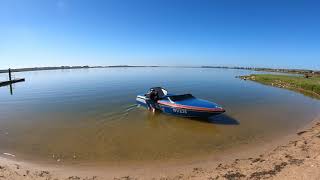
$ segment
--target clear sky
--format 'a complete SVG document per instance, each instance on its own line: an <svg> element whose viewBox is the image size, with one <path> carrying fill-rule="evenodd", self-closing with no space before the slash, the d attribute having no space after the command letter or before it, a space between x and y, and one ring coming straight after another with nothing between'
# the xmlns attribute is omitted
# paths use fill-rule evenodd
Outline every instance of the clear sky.
<svg viewBox="0 0 320 180"><path fill-rule="evenodd" d="M70 65L117 65L121 64L140 65L224 65L295 68L303 68L320 69L320 2L305 0L167 0L42 0L0 0L0 68L17 67L51 66Z"/></svg>

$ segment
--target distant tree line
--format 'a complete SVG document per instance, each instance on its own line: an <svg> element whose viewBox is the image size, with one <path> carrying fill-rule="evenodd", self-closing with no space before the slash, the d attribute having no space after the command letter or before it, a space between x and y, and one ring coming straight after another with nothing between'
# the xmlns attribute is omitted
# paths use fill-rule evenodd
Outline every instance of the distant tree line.
<svg viewBox="0 0 320 180"><path fill-rule="evenodd" d="M202 66L202 68L214 68L231 69L240 69L247 70L258 71L275 72L287 73L298 74L303 74L306 76L304 77L309 77L313 75L320 75L320 71L317 71L305 69L285 69L269 68L265 68L247 67L237 67L219 66Z"/></svg>

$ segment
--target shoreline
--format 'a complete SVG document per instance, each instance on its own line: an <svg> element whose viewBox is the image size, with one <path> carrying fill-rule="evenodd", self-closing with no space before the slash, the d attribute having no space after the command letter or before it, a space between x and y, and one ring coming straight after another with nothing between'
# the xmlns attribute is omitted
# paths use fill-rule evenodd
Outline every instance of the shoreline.
<svg viewBox="0 0 320 180"><path fill-rule="evenodd" d="M204 161L199 159L192 162L188 162L183 164L171 162L157 164L141 165L122 167L99 167L95 166L91 167L78 165L51 165L35 164L16 160L12 157L8 158L0 156L0 178L9 179L82 179L90 180L107 179L205 179L259 179L263 178L286 179L304 179L301 177L308 177L308 179L320 179L320 173L316 171L320 168L320 117L316 119L294 133L257 147L251 148L246 150L244 149L239 152L226 151L227 155L220 157L210 157ZM310 169L305 172L306 167ZM297 169L301 169L298 174Z"/></svg>
<svg viewBox="0 0 320 180"><path fill-rule="evenodd" d="M250 74L252 75L240 76L236 77L239 78L243 80L247 80L259 83L265 85L280 88L286 89L297 92L310 97L313 98L320 99L319 86L319 79L311 78L307 78L303 79L300 77L296 77L281 75L276 75L256 74ZM313 86L311 90L306 88L310 88L310 86ZM289 77L292 79L285 79Z"/></svg>

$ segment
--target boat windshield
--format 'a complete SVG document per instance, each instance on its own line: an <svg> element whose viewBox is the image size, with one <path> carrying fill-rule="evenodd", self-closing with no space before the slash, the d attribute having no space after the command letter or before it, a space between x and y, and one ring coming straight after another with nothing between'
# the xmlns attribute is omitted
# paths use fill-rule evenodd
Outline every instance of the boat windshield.
<svg viewBox="0 0 320 180"><path fill-rule="evenodd" d="M183 95L176 95L170 96L170 99L173 101L180 101L188 99L195 98L190 94L185 94Z"/></svg>

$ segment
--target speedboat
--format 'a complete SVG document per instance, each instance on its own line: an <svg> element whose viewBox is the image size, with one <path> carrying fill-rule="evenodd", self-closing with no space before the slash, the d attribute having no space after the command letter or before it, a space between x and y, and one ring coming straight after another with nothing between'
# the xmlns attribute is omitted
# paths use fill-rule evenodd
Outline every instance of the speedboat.
<svg viewBox="0 0 320 180"><path fill-rule="evenodd" d="M226 112L223 108L217 104L206 100L199 99L195 97L190 94L184 94L180 95L168 94L168 91L163 88L159 87L154 87L150 89L152 89L156 91L158 95L158 98L155 103L156 110L168 114L177 116L188 117L208 117ZM146 94L142 94L136 96L136 102L140 105L147 108L148 106L146 100L148 99Z"/></svg>

